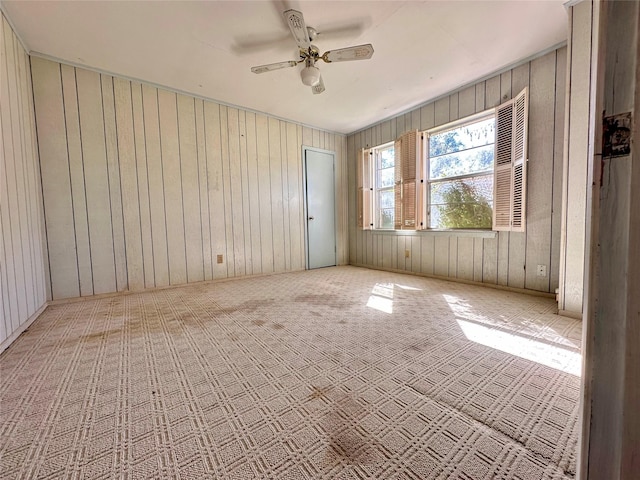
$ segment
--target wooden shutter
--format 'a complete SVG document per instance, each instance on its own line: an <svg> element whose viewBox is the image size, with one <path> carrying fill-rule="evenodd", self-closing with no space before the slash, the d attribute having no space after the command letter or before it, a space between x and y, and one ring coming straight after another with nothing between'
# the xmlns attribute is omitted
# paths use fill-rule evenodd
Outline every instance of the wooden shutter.
<svg viewBox="0 0 640 480"><path fill-rule="evenodd" d="M526 183L527 163L527 141L528 119L528 107L527 90L526 88L516 96L514 103L514 143L513 178L513 185L512 226L512 231L525 231Z"/></svg>
<svg viewBox="0 0 640 480"><path fill-rule="evenodd" d="M496 133L494 164L494 194L493 217L493 230L504 231L525 231L526 173L526 165L528 113L527 88L526 88L513 99L498 106L495 113Z"/></svg>
<svg viewBox="0 0 640 480"><path fill-rule="evenodd" d="M394 229L398 230L402 228L402 139L397 139L394 144L394 164L395 168L394 179Z"/></svg>
<svg viewBox="0 0 640 480"><path fill-rule="evenodd" d="M416 185L418 162L417 163L419 149L418 136L418 131L412 131L404 134L395 142L394 147L395 175L395 186L394 191L395 200L394 229L416 230L416 212L417 190Z"/></svg>
<svg viewBox="0 0 640 480"><path fill-rule="evenodd" d="M372 197L373 193L372 174L372 160L373 152L369 149L361 149L360 156L357 163L357 185L358 189L357 200L357 213L358 227L365 230L372 229L373 225L372 218Z"/></svg>

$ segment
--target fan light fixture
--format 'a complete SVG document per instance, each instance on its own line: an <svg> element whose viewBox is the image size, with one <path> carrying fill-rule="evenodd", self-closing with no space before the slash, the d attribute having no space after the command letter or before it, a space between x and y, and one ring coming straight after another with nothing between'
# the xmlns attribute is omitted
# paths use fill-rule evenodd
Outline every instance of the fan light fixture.
<svg viewBox="0 0 640 480"><path fill-rule="evenodd" d="M320 79L320 71L317 67L313 66L305 66L301 71L301 78L304 85L309 86L315 86L319 83Z"/></svg>
<svg viewBox="0 0 640 480"><path fill-rule="evenodd" d="M251 72L258 74L289 67L295 67L304 62L304 67L300 72L301 79L304 85L310 86L313 94L319 94L325 91L325 86L320 71L315 65L317 61L322 60L327 63L369 59L373 54L373 48L371 44L366 44L327 51L321 55L319 50L316 46L311 44L318 34L317 30L306 26L302 13L296 10L290 9L285 11L283 15L289 26L298 47L298 59L252 67Z"/></svg>

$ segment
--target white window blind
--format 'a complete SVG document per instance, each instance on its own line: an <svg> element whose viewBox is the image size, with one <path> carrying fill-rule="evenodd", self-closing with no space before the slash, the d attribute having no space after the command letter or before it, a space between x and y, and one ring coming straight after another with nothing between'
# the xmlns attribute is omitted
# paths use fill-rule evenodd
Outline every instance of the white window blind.
<svg viewBox="0 0 640 480"><path fill-rule="evenodd" d="M528 102L527 87L514 98L502 104L496 108L495 119L496 129L494 182L493 230L502 231L524 231L526 224L525 214L526 210L526 179L528 111Z"/></svg>

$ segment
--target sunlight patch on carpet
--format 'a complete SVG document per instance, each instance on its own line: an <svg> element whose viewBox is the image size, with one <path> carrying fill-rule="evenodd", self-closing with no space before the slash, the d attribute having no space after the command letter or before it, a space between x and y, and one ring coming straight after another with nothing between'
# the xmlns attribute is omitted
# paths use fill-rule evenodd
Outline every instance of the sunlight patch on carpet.
<svg viewBox="0 0 640 480"><path fill-rule="evenodd" d="M456 319L457 322L467 338L472 341L519 357L577 376L581 375L581 354L556 346L491 328L464 320Z"/></svg>
<svg viewBox="0 0 640 480"><path fill-rule="evenodd" d="M393 301L394 283L377 283L374 287L366 305L369 307L385 313L392 314L393 312Z"/></svg>

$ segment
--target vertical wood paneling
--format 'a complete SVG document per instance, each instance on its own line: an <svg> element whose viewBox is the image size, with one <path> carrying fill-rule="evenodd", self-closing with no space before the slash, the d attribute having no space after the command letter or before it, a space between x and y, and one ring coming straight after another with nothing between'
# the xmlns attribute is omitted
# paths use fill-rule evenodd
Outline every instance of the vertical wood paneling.
<svg viewBox="0 0 640 480"><path fill-rule="evenodd" d="M449 96L449 121L454 121L460 118L459 113L459 93L454 93Z"/></svg>
<svg viewBox="0 0 640 480"><path fill-rule="evenodd" d="M388 120L381 124L381 143L386 143L391 141L394 140L391 133L391 122L392 121ZM349 158L354 158L350 156ZM348 137L351 138L353 137Z"/></svg>
<svg viewBox="0 0 640 480"><path fill-rule="evenodd" d="M475 112L480 112L486 109L485 104L486 82L481 82L476 84L475 93Z"/></svg>
<svg viewBox="0 0 640 480"><path fill-rule="evenodd" d="M211 231L209 205L208 176L206 156L206 144L204 114L204 101L196 98L194 107L195 113L196 137L197 160L198 170L198 180L200 207L200 226L202 239L203 273L205 281L213 278L212 250L211 239Z"/></svg>
<svg viewBox="0 0 640 480"><path fill-rule="evenodd" d="M435 102L434 106L435 112L434 121L434 126L437 126L445 124L449 122L449 97L445 97L440 99Z"/></svg>
<svg viewBox="0 0 640 480"><path fill-rule="evenodd" d="M182 174L177 121L177 100L176 93L158 90L158 103L161 143L161 153L165 199L166 231L169 266L169 284L174 285L186 283L187 279L186 253L183 200L182 189Z"/></svg>
<svg viewBox="0 0 640 480"><path fill-rule="evenodd" d="M458 274L458 237L454 236L450 236L449 241L449 271L448 276L452 277L457 278Z"/></svg>
<svg viewBox="0 0 640 480"><path fill-rule="evenodd" d="M21 169L23 160L21 149L16 144L16 137L20 135L20 122L18 118L17 103L18 98L17 85L15 81L15 70L16 66L13 43L15 39L12 31L3 18L4 26L3 30L2 67L0 74L0 97L3 101L3 107L0 112L2 125L3 147L3 169L0 188L1 195L0 200L3 210L2 215L2 235L6 250L7 287L14 285L9 291L10 316L7 323L5 335L16 330L20 327L20 320L28 318L27 279L25 271L25 259L22 242L22 223L27 219L22 217L20 209L20 203L25 200L19 194L17 171ZM6 101L8 108L4 107Z"/></svg>
<svg viewBox="0 0 640 480"><path fill-rule="evenodd" d="M498 75L485 81L485 108L492 108L497 106L502 103L501 82L501 77L502 76Z"/></svg>
<svg viewBox="0 0 640 480"><path fill-rule="evenodd" d="M27 153L24 149L22 138L23 124L19 107L21 83L19 79L18 62L16 47L17 40L10 27L6 26L3 33L4 41L4 60L2 76L3 120L3 150L7 158L5 162L5 193L8 197L5 204L8 218L9 233L15 283L14 289L17 297L17 309L18 314L11 317L10 330L15 331L20 327L20 318L27 318L30 311L33 307L33 291L28 281L31 276L32 261L30 256L27 205L28 196L22 194L25 188L23 164L26 160Z"/></svg>
<svg viewBox="0 0 640 480"><path fill-rule="evenodd" d="M33 103L33 85L31 79L30 59L27 53L18 46L22 56L24 76L21 81L24 99L22 107L26 110L25 117L24 131L30 141L27 146L28 160L24 165L29 172L33 180L31 184L34 190L25 193L31 197L33 214L32 218L34 223L31 227L31 234L34 238L33 250L35 281L37 285L35 306L39 308L46 298L51 298L50 292L48 262L44 261L46 257L46 247L42 201L42 193L39 166L37 132L35 126L35 115Z"/></svg>
<svg viewBox="0 0 640 480"><path fill-rule="evenodd" d="M431 236L423 236L421 239L421 272L432 276L435 272L435 237Z"/></svg>
<svg viewBox="0 0 640 480"><path fill-rule="evenodd" d="M422 248L421 240L419 236L411 236L411 271L417 273L421 271L422 259Z"/></svg>
<svg viewBox="0 0 640 480"><path fill-rule="evenodd" d="M526 263L525 286L529 289L544 291L550 291L549 273L544 277L537 276L537 265L542 263L550 271L549 263L551 252L551 239L554 138L556 55L547 55L531 61L529 122L531 126L528 132L528 179L526 223Z"/></svg>
<svg viewBox="0 0 640 480"><path fill-rule="evenodd" d="M260 199L260 227L262 270L263 273L269 273L274 271L274 256L272 228L271 188L270 171L269 123L268 117L258 114L256 120L258 155L259 201ZM310 129L305 127L304 132L310 133Z"/></svg>
<svg viewBox="0 0 640 480"><path fill-rule="evenodd" d="M116 277L116 291L124 291L128 289L127 268L121 187L120 171L118 155L118 144L117 140L113 78L106 75L101 75L102 106L105 130L105 144L109 185L109 194L111 213L111 218Z"/></svg>
<svg viewBox="0 0 640 480"><path fill-rule="evenodd" d="M127 260L128 286L130 290L139 290L145 288L142 244L142 238L138 190L137 166L135 147L133 119L133 108L131 98L131 83L115 77L113 81L115 103L117 140L122 196L124 227L125 244ZM43 175L43 182L48 183L48 178Z"/></svg>
<svg viewBox="0 0 640 480"><path fill-rule="evenodd" d="M304 240L303 213L303 201L301 189L302 186L299 180L299 168L302 162L301 159L300 145L298 137L298 128L295 124L287 123L286 128L287 151L286 164L287 178L286 187L288 191L288 209L289 215L286 221L288 222L290 241L290 270L299 270L304 269L304 251L303 244Z"/></svg>
<svg viewBox="0 0 640 480"><path fill-rule="evenodd" d="M220 114L220 105L208 102L204 102L205 146L208 178L207 178L209 198L210 230L212 249L213 278L224 278L228 276L228 269L227 265L229 261L227 250L224 188L223 183L223 166L221 134L222 128ZM222 255L222 263L218 263L217 255Z"/></svg>
<svg viewBox="0 0 640 480"><path fill-rule="evenodd" d="M392 237L388 235L384 235L382 238L382 259L381 266L388 269L393 268L392 261Z"/></svg>
<svg viewBox="0 0 640 480"><path fill-rule="evenodd" d="M377 237L373 239L372 252L373 257L372 260L372 264L375 268L381 264L381 244L379 236L377 236Z"/></svg>
<svg viewBox="0 0 640 480"><path fill-rule="evenodd" d="M432 128L435 124L435 116L434 103L430 103L420 108L421 120L421 129L426 130Z"/></svg>
<svg viewBox="0 0 640 480"><path fill-rule="evenodd" d="M346 163L347 149L346 137L161 89L36 58L34 78L37 122L48 133L40 145L48 150L42 165L49 246L52 294L54 299L104 292L165 286L232 276L298 270L305 267L304 227L301 146L305 144L336 152L336 211L338 263L349 262L349 188L350 166ZM29 137L20 133L20 146L30 144ZM372 237L367 238L367 258L371 258ZM29 177L19 177L20 183L36 185ZM2 211L2 226L12 220ZM5 258L8 253L7 242L2 244ZM29 213L31 204L25 203L22 209ZM379 127L375 136L382 138ZM21 303L16 293L16 306Z"/></svg>
<svg viewBox="0 0 640 480"><path fill-rule="evenodd" d="M346 156L349 161L345 162L348 168L348 186L356 185L356 162L357 156L354 136L349 136L347 139L347 149ZM349 243L348 258L348 263L353 264L357 264L357 232L356 223L352 221L348 221ZM356 188L348 188L348 219L352 219L356 218ZM354 162L350 160L354 158Z"/></svg>
<svg viewBox="0 0 640 480"><path fill-rule="evenodd" d="M2 112L0 112L0 226L0 261L4 268L0 269L0 344L13 332L12 321L11 302L9 296L9 284L7 272L8 268L8 263L11 262L13 270L13 259L11 254L6 253L4 243L6 242L4 237L9 230L4 220L3 210L7 208L8 201L6 175L8 161L5 156L4 143L4 137L10 124L7 127L3 128ZM5 41L5 20L3 15L0 15L0 66L4 66L6 62ZM3 102L6 101L5 92L2 86L6 84L5 73L5 69L0 67L0 98Z"/></svg>
<svg viewBox="0 0 640 480"><path fill-rule="evenodd" d="M567 49L557 50L556 64L554 127L554 142L553 171L552 208L551 249L549 277L550 275L550 291L554 292L559 286L560 256L560 238L562 214L562 180L564 145L564 124L566 91L562 86L566 84L566 73Z"/></svg>
<svg viewBox="0 0 640 480"><path fill-rule="evenodd" d="M133 129L135 152L140 222L144 284L147 289L155 286L155 275L151 212L148 171L148 161L145 134L145 123L142 93L142 85L137 82L131 82L131 95L133 122Z"/></svg>
<svg viewBox="0 0 640 480"><path fill-rule="evenodd" d="M280 121L274 118L269 118L268 124L269 136L269 168L271 188L271 223L273 243L273 266L275 272L281 272L285 270L284 221L282 183L282 172L281 168L282 160L280 129ZM318 131L314 129L314 146L318 145L320 136Z"/></svg>
<svg viewBox="0 0 640 480"><path fill-rule="evenodd" d="M434 240L435 246L435 252L434 274L441 276L449 276L450 241L448 236L436 236Z"/></svg>
<svg viewBox="0 0 640 480"><path fill-rule="evenodd" d="M64 111L67 139L67 148L69 164L69 171L71 182L71 195L76 245L76 261L79 275L80 289L81 296L90 295L94 293L88 219L86 188L78 105L78 96L75 69L62 64L62 89L64 105Z"/></svg>
<svg viewBox="0 0 640 480"><path fill-rule="evenodd" d="M280 164L281 184L280 188L283 196L282 202L284 253L284 270L291 270L291 243L289 219L289 203L288 180L288 156L287 133L286 122L280 121L280 138L281 160ZM324 148L328 147L329 140L324 132L322 136ZM336 193L338 193L337 189L333 188Z"/></svg>
<svg viewBox="0 0 640 480"><path fill-rule="evenodd" d="M15 89L17 100L17 115L12 115L13 119L18 121L22 128L18 129L20 141L21 158L25 159L18 168L18 177L22 179L21 202L19 202L22 207L21 218L21 237L23 244L23 252L26 287L27 303L27 312L35 311L35 306L37 291L36 259L34 257L34 246L33 223L32 196L25 192L33 192L33 183L30 173L32 169L28 168L32 155L31 144L27 138L32 128L24 128L28 125L24 107L24 93L26 89L26 69L24 63L24 52L15 38L13 44L15 63L14 75L15 81ZM29 283L28 279L35 279Z"/></svg>
<svg viewBox="0 0 640 480"><path fill-rule="evenodd" d="M258 166L258 159L256 129L256 113L246 112L247 143L248 169L248 182L250 225L251 249L251 271L246 273L258 274L262 272L261 255L260 213L260 200L259 196L260 180ZM299 156L295 159L299 161ZM302 259L298 259L299 264Z"/></svg>
<svg viewBox="0 0 640 480"><path fill-rule="evenodd" d="M477 282L483 282L483 257L484 249L483 238L473 238L473 280Z"/></svg>
<svg viewBox="0 0 640 480"><path fill-rule="evenodd" d="M401 270L405 270L406 261L405 254L406 236L402 236L398 237L395 237L396 246L395 250L396 254L396 259L395 268Z"/></svg>
<svg viewBox="0 0 640 480"><path fill-rule="evenodd" d="M145 142L147 157L147 178L148 182L153 260L153 267L155 286L169 286L169 263L167 241L167 220L165 204L164 171L162 161L158 99L158 89L142 84L143 113L145 124ZM128 263L136 258L127 251ZM125 196L123 192L123 200Z"/></svg>
<svg viewBox="0 0 640 480"><path fill-rule="evenodd" d="M0 353L28 327L46 301L47 287L42 226L43 215L35 120L33 116L33 100L29 59L6 19L0 13L0 120ZM57 100L61 99L59 68L52 68L48 72L55 81L50 88ZM61 275L69 275L74 282L63 293L70 294L74 288L78 290L77 269L74 262L69 270L62 271ZM63 112L54 108L46 120L53 121L63 118ZM62 164L67 163L66 151L54 150ZM66 193L69 181L66 167L66 186L64 180L57 188ZM69 234L57 228L54 235ZM45 87L37 85L39 92ZM65 253L55 250L56 255ZM55 214L57 210L53 209L50 213ZM51 142L53 148L57 142ZM69 236L73 240L73 231ZM61 260L57 255L55 261Z"/></svg>
<svg viewBox="0 0 640 480"><path fill-rule="evenodd" d="M468 280L474 280L474 238L468 237L461 237L457 239L457 278Z"/></svg>
<svg viewBox="0 0 640 480"><path fill-rule="evenodd" d="M93 293L98 294L116 291L116 277L111 210L104 124L104 118L102 108L101 87L99 74L79 69L76 73L82 156L85 187L87 216L93 289Z"/></svg>
<svg viewBox="0 0 640 480"><path fill-rule="evenodd" d="M242 182L241 173L240 146L239 113L237 109L229 107L225 109L227 113L227 135L223 135L223 149L224 147L224 138L228 139L227 147L228 155L227 162L222 164L228 166L225 177L225 188L228 188L229 192L225 194L225 204L230 205L230 211L231 231L232 235L231 240L233 247L233 268L231 271L233 276L244 275L246 272L245 267L243 209Z"/></svg>
<svg viewBox="0 0 640 480"><path fill-rule="evenodd" d="M179 156L181 161L182 183L182 191L184 210L186 259L187 267L187 282L204 281L204 268L201 201L200 197L198 156L196 140L195 109L195 99L178 94L177 101L179 145Z"/></svg>
<svg viewBox="0 0 640 480"><path fill-rule="evenodd" d="M246 114L242 109L239 113L239 130L240 136L239 140L240 148L241 193L242 195L242 219L244 243L244 247L243 251L244 257L244 270L245 274L251 274L253 270L252 243L251 242L251 214L248 185L248 168L247 123Z"/></svg>
<svg viewBox="0 0 640 480"><path fill-rule="evenodd" d="M472 114L476 112L476 90L475 86L471 86L463 90L459 94L459 101L458 110L459 118L463 118Z"/></svg>
<svg viewBox="0 0 640 480"><path fill-rule="evenodd" d="M80 293L76 254L75 228L71 195L71 187L67 146L60 64L37 58L32 58L32 69L37 130L39 135L38 143L41 166L42 185L51 291L53 299L77 297ZM5 158L9 158L5 145ZM5 123L3 114L3 131Z"/></svg>

